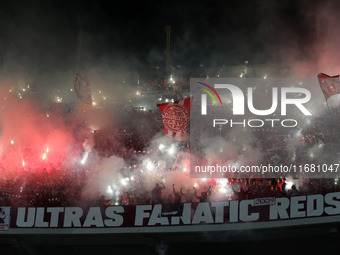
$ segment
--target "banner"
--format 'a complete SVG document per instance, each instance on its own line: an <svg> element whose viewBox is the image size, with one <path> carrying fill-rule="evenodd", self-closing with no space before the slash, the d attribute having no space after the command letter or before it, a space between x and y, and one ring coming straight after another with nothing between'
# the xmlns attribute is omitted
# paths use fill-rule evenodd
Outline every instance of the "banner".
<svg viewBox="0 0 340 255"><path fill-rule="evenodd" d="M272 205L276 204L276 198L274 197L266 197L264 198L255 198L254 203L255 206L268 205Z"/></svg>
<svg viewBox="0 0 340 255"><path fill-rule="evenodd" d="M90 85L88 80L83 77L79 74L77 72L76 77L76 79L74 85L75 91L77 96L83 103L92 105L92 97Z"/></svg>
<svg viewBox="0 0 340 255"><path fill-rule="evenodd" d="M9 227L10 223L10 207L0 207L0 231L7 231Z"/></svg>
<svg viewBox="0 0 340 255"><path fill-rule="evenodd" d="M326 101L332 96L340 93L340 84L339 75L334 76L330 76L326 74L322 73L319 73L318 75L318 79L320 87L323 93L326 100Z"/></svg>
<svg viewBox="0 0 340 255"><path fill-rule="evenodd" d="M179 141L184 141L188 130L190 118L190 114L191 98L186 98L188 99L178 101L173 103L169 103L157 104L157 107L161 110L164 128L163 129L163 133L169 136L174 138Z"/></svg>
<svg viewBox="0 0 340 255"><path fill-rule="evenodd" d="M224 230L286 226L332 222L340 222L340 192L333 193L274 198L273 197L234 201L207 202L178 204L175 208L166 204L113 206L75 207L26 207L12 208L9 232L17 234L24 233L53 233L53 229L59 231L56 233L105 233L150 232ZM9 209L5 208L7 220L9 216Z"/></svg>

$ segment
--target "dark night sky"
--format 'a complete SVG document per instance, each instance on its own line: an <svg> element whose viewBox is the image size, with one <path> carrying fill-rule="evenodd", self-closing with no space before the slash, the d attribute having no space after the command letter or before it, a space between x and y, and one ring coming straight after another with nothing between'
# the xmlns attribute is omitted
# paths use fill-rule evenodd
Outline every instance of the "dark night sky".
<svg viewBox="0 0 340 255"><path fill-rule="evenodd" d="M9 59L23 65L32 64L41 70L52 68L63 69L72 68L74 64L77 40L77 32L80 28L84 34L83 44L84 48L83 60L92 64L103 62L119 66L121 62L130 63L131 67L146 68L164 64L165 37L164 26L171 25L172 29L171 40L172 64L192 67L203 63L208 66L242 63L246 60L259 63L282 60L285 56L286 49L293 49L298 52L297 57L302 58L308 56L308 52L315 41L315 13L326 1L277 1L248 1L244 0L234 1L105 1L40 1L35 0L26 2L10 1L0 3L0 52L5 60ZM327 4L334 5L332 1Z"/></svg>

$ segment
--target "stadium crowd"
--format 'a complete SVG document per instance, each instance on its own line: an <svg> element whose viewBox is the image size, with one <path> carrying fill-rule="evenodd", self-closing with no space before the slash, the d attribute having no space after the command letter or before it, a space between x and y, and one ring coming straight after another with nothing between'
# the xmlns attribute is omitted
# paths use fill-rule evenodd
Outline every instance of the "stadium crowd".
<svg viewBox="0 0 340 255"><path fill-rule="evenodd" d="M133 117L146 125L144 129L149 131L144 133L138 126L123 130L119 128L99 131L94 134L94 146L89 158L108 157L115 155L124 159L130 167L123 167L120 174L129 178L129 185L121 185L118 190L107 192L98 193L96 197L84 197L81 193L89 180L88 171L83 169L42 169L36 172L24 172L14 178L0 178L0 206L69 206L83 203L89 205L119 205L193 202L235 200L249 199L259 197L277 197L340 191L340 185L337 179L325 178L314 179L302 175L297 179L277 178L266 179L255 175L249 178L236 177L232 178L226 176L222 181L217 179L208 179L203 181L196 187L181 187L174 183L156 182L154 187L148 189L145 183L144 165L140 162L139 158L148 154L156 148L147 148L148 141L161 129L159 122L160 117L155 113L133 113ZM296 134L289 133L282 136L266 129L255 130L255 135L263 151L270 151L264 154L263 163L275 165L292 163L301 164L318 160L308 154L309 149L318 144L322 144L322 150L338 151L335 143L340 124L337 118L330 116L320 119L316 119L306 128ZM293 156L284 149L292 140L297 145ZM182 143L176 152L181 151L188 152L188 143ZM162 171L176 171L171 164L163 166ZM158 160L167 156L158 150ZM176 153L173 158L174 163L180 153ZM330 127L322 123L331 123ZM134 179L130 178L133 173Z"/></svg>
<svg viewBox="0 0 340 255"><path fill-rule="evenodd" d="M180 186L176 183L165 183L161 182L153 183L154 187L146 186L145 168L140 159L151 153L158 153L158 161L169 156L157 148L149 147L151 139L162 130L163 126L160 112L139 112L133 111L128 113L120 112L122 118L113 125L101 130L95 130L93 134L93 146L88 161L95 160L99 158L107 158L113 155L123 159L129 167L123 167L119 174L129 179L129 185L121 185L118 190L111 187L108 192L100 192L94 197L84 197L83 190L89 182L89 169L69 167L47 169L43 168L33 172L25 171L12 178L0 176L0 206L69 206L83 203L89 205L93 204L118 205L215 201L249 199L257 197L271 197L292 196L302 194L322 193L336 191L340 191L340 184L336 178L311 178L302 174L292 179L279 177L267 179L257 175L246 178L235 176L225 176L222 181L215 179L208 179L200 182L199 186ZM302 121L303 126L295 128L290 132L282 133L280 129L256 128L251 130L256 139L254 145L263 152L262 164L281 165L287 165L292 163L298 165L317 162L319 153L330 152L335 155L340 149L336 141L340 134L340 111L333 109L330 113ZM169 80L163 79L140 83L139 89L143 91L160 91L169 98L177 99L179 89L189 89L189 79L179 79L169 84ZM162 171L175 171L179 167L173 165L181 156L180 151L193 153L200 157L204 157L204 148L189 148L189 142L177 144L177 151L165 165L157 166ZM77 127L75 136L79 135L79 144L83 143L83 138L78 130L85 127ZM80 145L76 154L84 153L84 149ZM216 114L218 114L218 107L214 107ZM157 165L157 160L152 164ZM123 110L118 106L119 111ZM148 97L147 92L144 96Z"/></svg>
<svg viewBox="0 0 340 255"><path fill-rule="evenodd" d="M226 188L222 187L215 179L207 180L199 188L193 187L178 187L174 184L156 183L153 189L147 189L144 184L142 176L136 175L130 185L122 186L118 196L107 193L98 193L97 197L82 198L82 190L86 184L86 172L77 171L53 171L49 173L33 174L12 180L1 180L0 187L0 206L72 206L81 204L88 205L124 205L143 204L193 202L203 202L250 199L264 197L279 197L312 194L324 194L328 192L340 191L340 184L338 184L337 179L300 179L293 182L284 178L264 179L266 178L225 178Z"/></svg>

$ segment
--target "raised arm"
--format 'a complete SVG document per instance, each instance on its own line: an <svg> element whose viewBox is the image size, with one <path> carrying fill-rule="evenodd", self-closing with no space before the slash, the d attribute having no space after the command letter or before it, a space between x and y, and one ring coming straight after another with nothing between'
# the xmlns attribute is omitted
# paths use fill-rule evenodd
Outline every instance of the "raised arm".
<svg viewBox="0 0 340 255"><path fill-rule="evenodd" d="M210 185L209 188L207 192L209 192L209 197L213 192L214 194L214 191Z"/></svg>
<svg viewBox="0 0 340 255"><path fill-rule="evenodd" d="M181 187L180 192L181 195L183 196L184 195L183 191L183 187Z"/></svg>
<svg viewBox="0 0 340 255"><path fill-rule="evenodd" d="M193 187L194 191L194 196L199 199L201 199L201 197L197 196L197 191L195 187Z"/></svg>

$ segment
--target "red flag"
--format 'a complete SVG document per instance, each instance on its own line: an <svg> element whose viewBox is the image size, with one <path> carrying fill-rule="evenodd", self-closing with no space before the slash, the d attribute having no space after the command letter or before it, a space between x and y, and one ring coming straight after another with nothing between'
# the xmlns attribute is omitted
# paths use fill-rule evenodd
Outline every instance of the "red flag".
<svg viewBox="0 0 340 255"><path fill-rule="evenodd" d="M186 99L182 100L172 103L168 103L158 104L157 105L161 110L164 127L163 130L164 134L175 138L176 140L183 141L185 140L189 125L190 118L190 114L191 98Z"/></svg>
<svg viewBox="0 0 340 255"><path fill-rule="evenodd" d="M77 72L76 76L77 75L74 86L77 96L83 103L88 104L92 104L92 97L90 85L88 80L83 77L79 74Z"/></svg>
<svg viewBox="0 0 340 255"><path fill-rule="evenodd" d="M340 93L340 81L339 77L340 75L333 76L329 76L329 75L323 73L319 73L317 77L318 77L319 84L322 91L325 97L326 101L332 96Z"/></svg>

